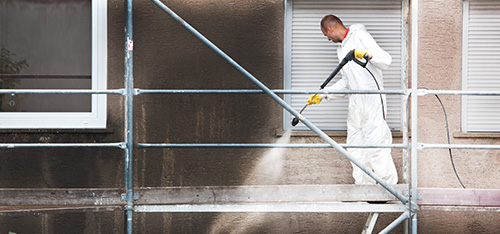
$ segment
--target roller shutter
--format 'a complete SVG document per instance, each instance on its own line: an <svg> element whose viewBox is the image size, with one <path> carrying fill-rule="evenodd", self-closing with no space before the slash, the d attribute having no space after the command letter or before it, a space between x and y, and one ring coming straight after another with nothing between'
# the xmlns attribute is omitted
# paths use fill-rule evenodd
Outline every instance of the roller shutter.
<svg viewBox="0 0 500 234"><path fill-rule="evenodd" d="M476 0L466 0L464 3L464 42L463 87L464 90L477 91L500 91L500 1ZM500 131L500 96L463 96L462 121L462 131L467 132L483 132Z"/></svg>
<svg viewBox="0 0 500 234"><path fill-rule="evenodd" d="M295 90L313 90L318 88L338 64L336 52L338 45L328 41L321 31L319 24L324 15L331 14L339 16L346 26L357 23L364 24L368 30L382 48L392 55L393 61L390 67L384 71L384 86L386 90L395 89L400 90L402 86L402 51L403 47L402 26L402 0L379 0L371 1L350 0L346 1L324 0L293 0L288 3L286 24L287 38L286 59L285 84L286 88L291 88ZM324 130L346 130L347 99L342 99L334 102L324 102L320 105L309 106L303 114L316 125ZM387 103L388 111L387 120L391 129L400 129L401 113L401 96L395 95L387 95ZM301 110L309 95L291 95L287 99L296 110ZM308 130L304 125L300 124L293 130ZM290 115L285 115L285 125L289 123ZM331 85L340 78L340 74L330 83Z"/></svg>

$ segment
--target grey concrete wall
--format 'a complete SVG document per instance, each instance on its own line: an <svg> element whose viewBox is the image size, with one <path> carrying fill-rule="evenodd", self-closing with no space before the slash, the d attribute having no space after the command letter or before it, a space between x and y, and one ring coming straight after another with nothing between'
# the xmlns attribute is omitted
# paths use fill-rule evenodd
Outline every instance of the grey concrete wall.
<svg viewBox="0 0 500 234"><path fill-rule="evenodd" d="M278 152L283 156L265 165L277 166L281 171L272 179L259 169L259 165L267 151L262 149L136 149L134 153L134 186L189 186L204 185L352 183L350 162L332 150L318 149L297 149ZM278 140L274 133L282 131L282 109L265 95L177 95L138 95L134 102L135 141L153 143L266 143ZM153 89L252 89L256 87L147 0L135 0L134 5L134 84L136 88ZM248 70L270 87L278 89L283 87L283 0L251 1L229 0L170 0L165 3ZM123 151L116 149L8 149L2 151L0 169L0 187L123 187ZM134 233L227 233L235 229L242 233L360 233L368 214L134 214ZM435 89L460 89L461 77L461 0L420 0L420 16L419 85ZM0 216L0 232L35 233L123 233L123 212L109 212L105 213L34 214ZM494 233L500 231L498 213L421 211L419 215L419 233ZM103 133L42 132L28 133L4 133L0 135L1 142L111 142L122 141L123 117L122 97L110 95L108 123L111 131ZM457 169L466 185L472 188L498 188L497 170L499 162L496 151L454 151ZM124 5L122 0L108 0L108 20L109 44L108 85L111 89L123 87L123 44ZM458 187L446 150L419 151L419 187ZM422 142L446 142L444 124L440 108L434 97L420 97L419 138ZM443 100L447 108L452 132L460 132L460 98L445 96ZM375 229L379 231L395 219L398 214L383 214ZM496 139L476 139L452 138L453 143L495 143ZM320 139L313 137L292 137L291 143L321 143ZM394 150L393 154L401 178L401 150ZM339 143L345 142L344 137L334 137ZM398 227L394 233L401 233L402 229Z"/></svg>

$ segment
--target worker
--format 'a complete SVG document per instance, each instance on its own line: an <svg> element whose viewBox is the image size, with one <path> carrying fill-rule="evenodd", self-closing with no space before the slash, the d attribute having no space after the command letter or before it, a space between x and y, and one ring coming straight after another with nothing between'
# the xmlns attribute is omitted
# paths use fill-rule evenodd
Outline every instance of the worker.
<svg viewBox="0 0 500 234"><path fill-rule="evenodd" d="M337 52L340 62L350 50L355 50L355 59L362 59L367 53L370 58L366 68L370 70L374 77L363 67L355 63L347 63L342 70L342 78L332 85L324 89L327 90L382 90L382 70L387 68L392 61L391 56L379 46L362 24L354 24L347 28L339 18L333 15L326 15L321 21L321 30L328 40L336 43L340 43ZM308 105L320 103L322 99L329 101L345 97L349 98L347 124L347 144L356 145L387 145L392 144L392 134L385 120L385 111L383 103L385 95L381 98L380 94L350 94L346 95L332 94L312 94L308 101ZM371 170L389 184L397 184L398 179L397 172L391 154L391 148L351 148L347 150L369 170ZM352 163L355 184L375 184L374 180Z"/></svg>

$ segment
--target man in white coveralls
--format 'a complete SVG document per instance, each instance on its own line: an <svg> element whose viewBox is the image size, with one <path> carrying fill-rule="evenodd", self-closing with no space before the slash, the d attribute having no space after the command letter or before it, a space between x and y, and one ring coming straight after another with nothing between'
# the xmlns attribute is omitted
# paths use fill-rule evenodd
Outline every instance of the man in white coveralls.
<svg viewBox="0 0 500 234"><path fill-rule="evenodd" d="M347 28L339 18L333 15L326 15L321 21L321 30L328 40L339 44L337 54L340 62L350 50L354 50L355 59L361 59L367 54L371 58L366 68L372 72L374 77L363 67L353 62L347 63L342 70L342 78L334 84L324 90L377 90L382 89L382 70L387 68L392 60L391 56L381 48L361 24L355 24ZM392 134L385 120L385 112L380 95L376 94L322 94L316 95L312 94L307 104L319 104L322 99L329 101L345 97L349 98L347 124L347 144L358 145L385 145L392 144ZM368 149L350 148L348 152L385 181L390 184L397 184L398 180L397 172L392 158L390 148L372 148ZM352 163L355 184L375 184L375 181Z"/></svg>

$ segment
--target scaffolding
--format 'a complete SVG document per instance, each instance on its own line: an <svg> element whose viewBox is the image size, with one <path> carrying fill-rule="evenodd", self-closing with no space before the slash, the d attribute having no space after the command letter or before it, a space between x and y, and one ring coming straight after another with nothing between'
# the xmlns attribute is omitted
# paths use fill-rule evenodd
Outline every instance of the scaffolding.
<svg viewBox="0 0 500 234"><path fill-rule="evenodd" d="M359 93L400 95L406 98L406 112L402 144L380 145L353 145L339 144L280 98L277 94L313 94L318 90L271 90L201 34L159 0L150 0L234 67L247 78L260 88L260 90L149 90L133 88L133 53L132 0L126 0L125 53L125 80L123 89L107 90L0 90L0 94L93 94L120 95L124 97L124 141L113 143L0 143L0 148L69 147L99 147L118 148L124 150L125 166L124 171L125 177L124 194L122 189L0 189L0 205L7 210L29 212L48 210L64 212L73 209L93 211L105 211L124 210L126 218L126 233L133 233L133 214L137 212L364 212L371 213L364 229L364 233L371 233L379 213L389 212L401 214L380 233L386 233L407 220L406 230L417 234L417 213L421 205L443 206L456 204L460 197L452 198L458 191L453 189L445 190L417 189L417 151L425 149L500 149L498 145L486 145L430 144L418 142L418 96L429 95L500 95L500 92L481 92L442 90L425 90L417 88L418 41L416 36L418 31L418 1L411 1L412 21L411 90L365 91L331 91L323 93L361 94ZM380 185L288 185L266 186L218 186L151 188L133 188L133 148L191 148L242 148L246 147L259 148L334 148L376 181ZM134 142L133 133L133 99L135 95L152 94L218 94L241 93L265 93L324 140L328 144L247 144L243 143L223 144L157 144ZM403 150L406 184L392 185L388 184L348 153L344 148L398 148ZM469 206L477 206L487 211L500 211L500 201L480 198L500 196L499 190L474 190L467 201ZM389 201L384 204L372 204L364 202L352 203L343 203L343 201ZM447 201L432 195L437 193L447 197ZM422 195L430 195L426 201L422 201ZM8 198L23 197L23 201ZM411 119L408 105L411 100Z"/></svg>

